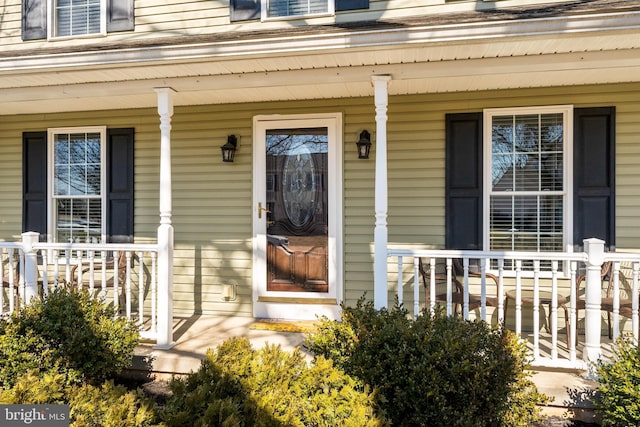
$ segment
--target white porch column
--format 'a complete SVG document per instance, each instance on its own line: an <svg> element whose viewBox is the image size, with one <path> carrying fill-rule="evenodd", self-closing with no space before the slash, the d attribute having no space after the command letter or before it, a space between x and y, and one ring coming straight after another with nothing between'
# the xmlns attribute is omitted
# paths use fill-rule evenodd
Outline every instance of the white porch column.
<svg viewBox="0 0 640 427"><path fill-rule="evenodd" d="M160 191L159 198L160 224L158 228L158 312L156 348L167 349L173 346L173 324L172 320L173 286L173 264L174 232L171 222L172 211L171 166L171 118L173 114L173 88L155 88L158 102L158 113L160 117L161 140L160 147Z"/></svg>
<svg viewBox="0 0 640 427"><path fill-rule="evenodd" d="M387 119L388 97L388 83L392 78L387 75L371 76L374 87L374 95L376 127L375 191L375 219L374 242L374 308L379 309L388 306L387 271L387 251L388 241L387 218L388 211L387 154Z"/></svg>
<svg viewBox="0 0 640 427"><path fill-rule="evenodd" d="M20 272L24 280L24 289L20 289L20 297L23 303L30 303L33 298L39 297L38 288L37 252L33 249L33 245L39 241L39 233L35 232L26 232L22 234L22 241L24 253L24 271Z"/></svg>
<svg viewBox="0 0 640 427"><path fill-rule="evenodd" d="M600 343L601 327L601 295L602 291L601 276L601 268L603 263L604 247L604 241L594 238L583 240L585 251L588 257L586 275L585 300L585 345L583 353L583 360L588 363L595 364L602 355ZM593 372L593 365L590 365L589 371L592 376L596 374Z"/></svg>

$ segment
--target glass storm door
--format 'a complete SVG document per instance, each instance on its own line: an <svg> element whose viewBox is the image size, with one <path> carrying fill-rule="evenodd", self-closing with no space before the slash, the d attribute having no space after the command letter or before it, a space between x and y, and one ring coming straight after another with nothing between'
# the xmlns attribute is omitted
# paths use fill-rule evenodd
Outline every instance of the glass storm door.
<svg viewBox="0 0 640 427"><path fill-rule="evenodd" d="M267 317L297 317L291 314L309 309L309 318L314 309L307 303L336 305L335 264L330 262L331 255L335 255L335 219L332 210L335 196L331 190L336 184L331 176L332 172L330 154L335 148L335 124L312 120L271 121L258 126L259 132L258 138L261 158L254 174L263 184L256 183L257 231L258 246L265 249L255 256L263 254L264 268L260 273L261 278L258 293L258 303L270 303Z"/></svg>

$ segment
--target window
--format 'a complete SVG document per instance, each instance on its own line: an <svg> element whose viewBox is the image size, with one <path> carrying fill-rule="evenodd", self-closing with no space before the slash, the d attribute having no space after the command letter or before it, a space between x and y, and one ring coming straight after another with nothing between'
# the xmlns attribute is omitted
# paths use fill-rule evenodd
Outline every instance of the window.
<svg viewBox="0 0 640 427"><path fill-rule="evenodd" d="M615 121L615 107L574 108L570 106L534 108L502 109L445 114L446 141L445 202L445 244L447 249L480 250L499 247L546 251L558 247L580 250L584 239L594 237L605 241L608 248L615 248Z"/></svg>
<svg viewBox="0 0 640 427"><path fill-rule="evenodd" d="M22 151L23 179L22 231L39 232L41 241L53 241L58 238L78 240L84 234L84 240L93 240L98 237L97 228L101 228L100 241L110 243L132 243L134 234L134 158L135 128L113 128L93 127L81 128L51 129L47 131L23 131ZM59 141L64 141L64 135L69 143L74 135L83 135L77 138L79 151L84 148L86 154L83 160L75 160L81 156L69 148L65 159L64 150L60 147L60 156L54 160L53 142L57 134ZM98 186L96 169L98 162L92 150L96 147L94 135L99 135L101 148L99 154L100 182ZM58 237L55 216L66 222L66 231L72 234ZM58 162L60 181L54 182L54 161ZM98 187L102 204L100 214L95 207ZM55 182L57 188L55 197L53 187ZM76 172L83 180L76 180ZM81 210L82 199L86 208ZM65 164L68 172L65 179ZM58 208L58 200L62 206Z"/></svg>
<svg viewBox="0 0 640 427"><path fill-rule="evenodd" d="M22 0L22 40L35 40L68 37L77 37L101 35L113 32L134 30L134 0Z"/></svg>
<svg viewBox="0 0 640 427"><path fill-rule="evenodd" d="M369 0L309 0L309 2L303 2L299 0L230 0L230 22L260 19L262 20L315 15L328 15L337 12L364 9L369 9Z"/></svg>
<svg viewBox="0 0 640 427"><path fill-rule="evenodd" d="M323 14L332 14L334 11L334 4L333 0L266 0L266 8L264 8L266 14L263 18L293 17Z"/></svg>
<svg viewBox="0 0 640 427"><path fill-rule="evenodd" d="M52 37L69 37L105 33L106 22L105 15L105 2L102 0L53 0L53 32Z"/></svg>
<svg viewBox="0 0 640 427"><path fill-rule="evenodd" d="M571 128L569 121L571 107L549 107L531 109L485 110L484 130L487 143L484 148L485 169L485 208L485 249L516 251L564 251L567 243L571 241L571 229L567 219L571 217L571 196L568 173L571 169Z"/></svg>
<svg viewBox="0 0 640 427"><path fill-rule="evenodd" d="M105 151L106 127L94 127L92 128L74 128L50 129L48 133L49 155L49 178L50 184L49 219L49 228L55 242L83 242L96 243L105 241L105 166Z"/></svg>

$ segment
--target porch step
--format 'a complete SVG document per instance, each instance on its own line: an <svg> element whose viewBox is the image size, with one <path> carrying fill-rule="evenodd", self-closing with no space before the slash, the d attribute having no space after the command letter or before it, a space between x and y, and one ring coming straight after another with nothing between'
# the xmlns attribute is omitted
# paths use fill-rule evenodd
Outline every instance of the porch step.
<svg viewBox="0 0 640 427"><path fill-rule="evenodd" d="M594 381L586 378L584 372L576 371L553 369L544 369L541 368L534 370L532 379L536 386L539 392L548 395L554 400L542 409L547 416L577 420L586 423L593 423L597 422L592 401L593 394L598 384Z"/></svg>

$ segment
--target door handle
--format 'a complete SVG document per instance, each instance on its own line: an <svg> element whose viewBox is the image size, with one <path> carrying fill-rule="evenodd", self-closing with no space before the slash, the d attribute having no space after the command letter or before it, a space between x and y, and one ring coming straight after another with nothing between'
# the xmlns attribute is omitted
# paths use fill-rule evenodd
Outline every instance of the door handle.
<svg viewBox="0 0 640 427"><path fill-rule="evenodd" d="M268 213L272 213L271 212L269 209L262 207L262 203L260 201L258 204L258 216L261 220L262 216L262 212Z"/></svg>

